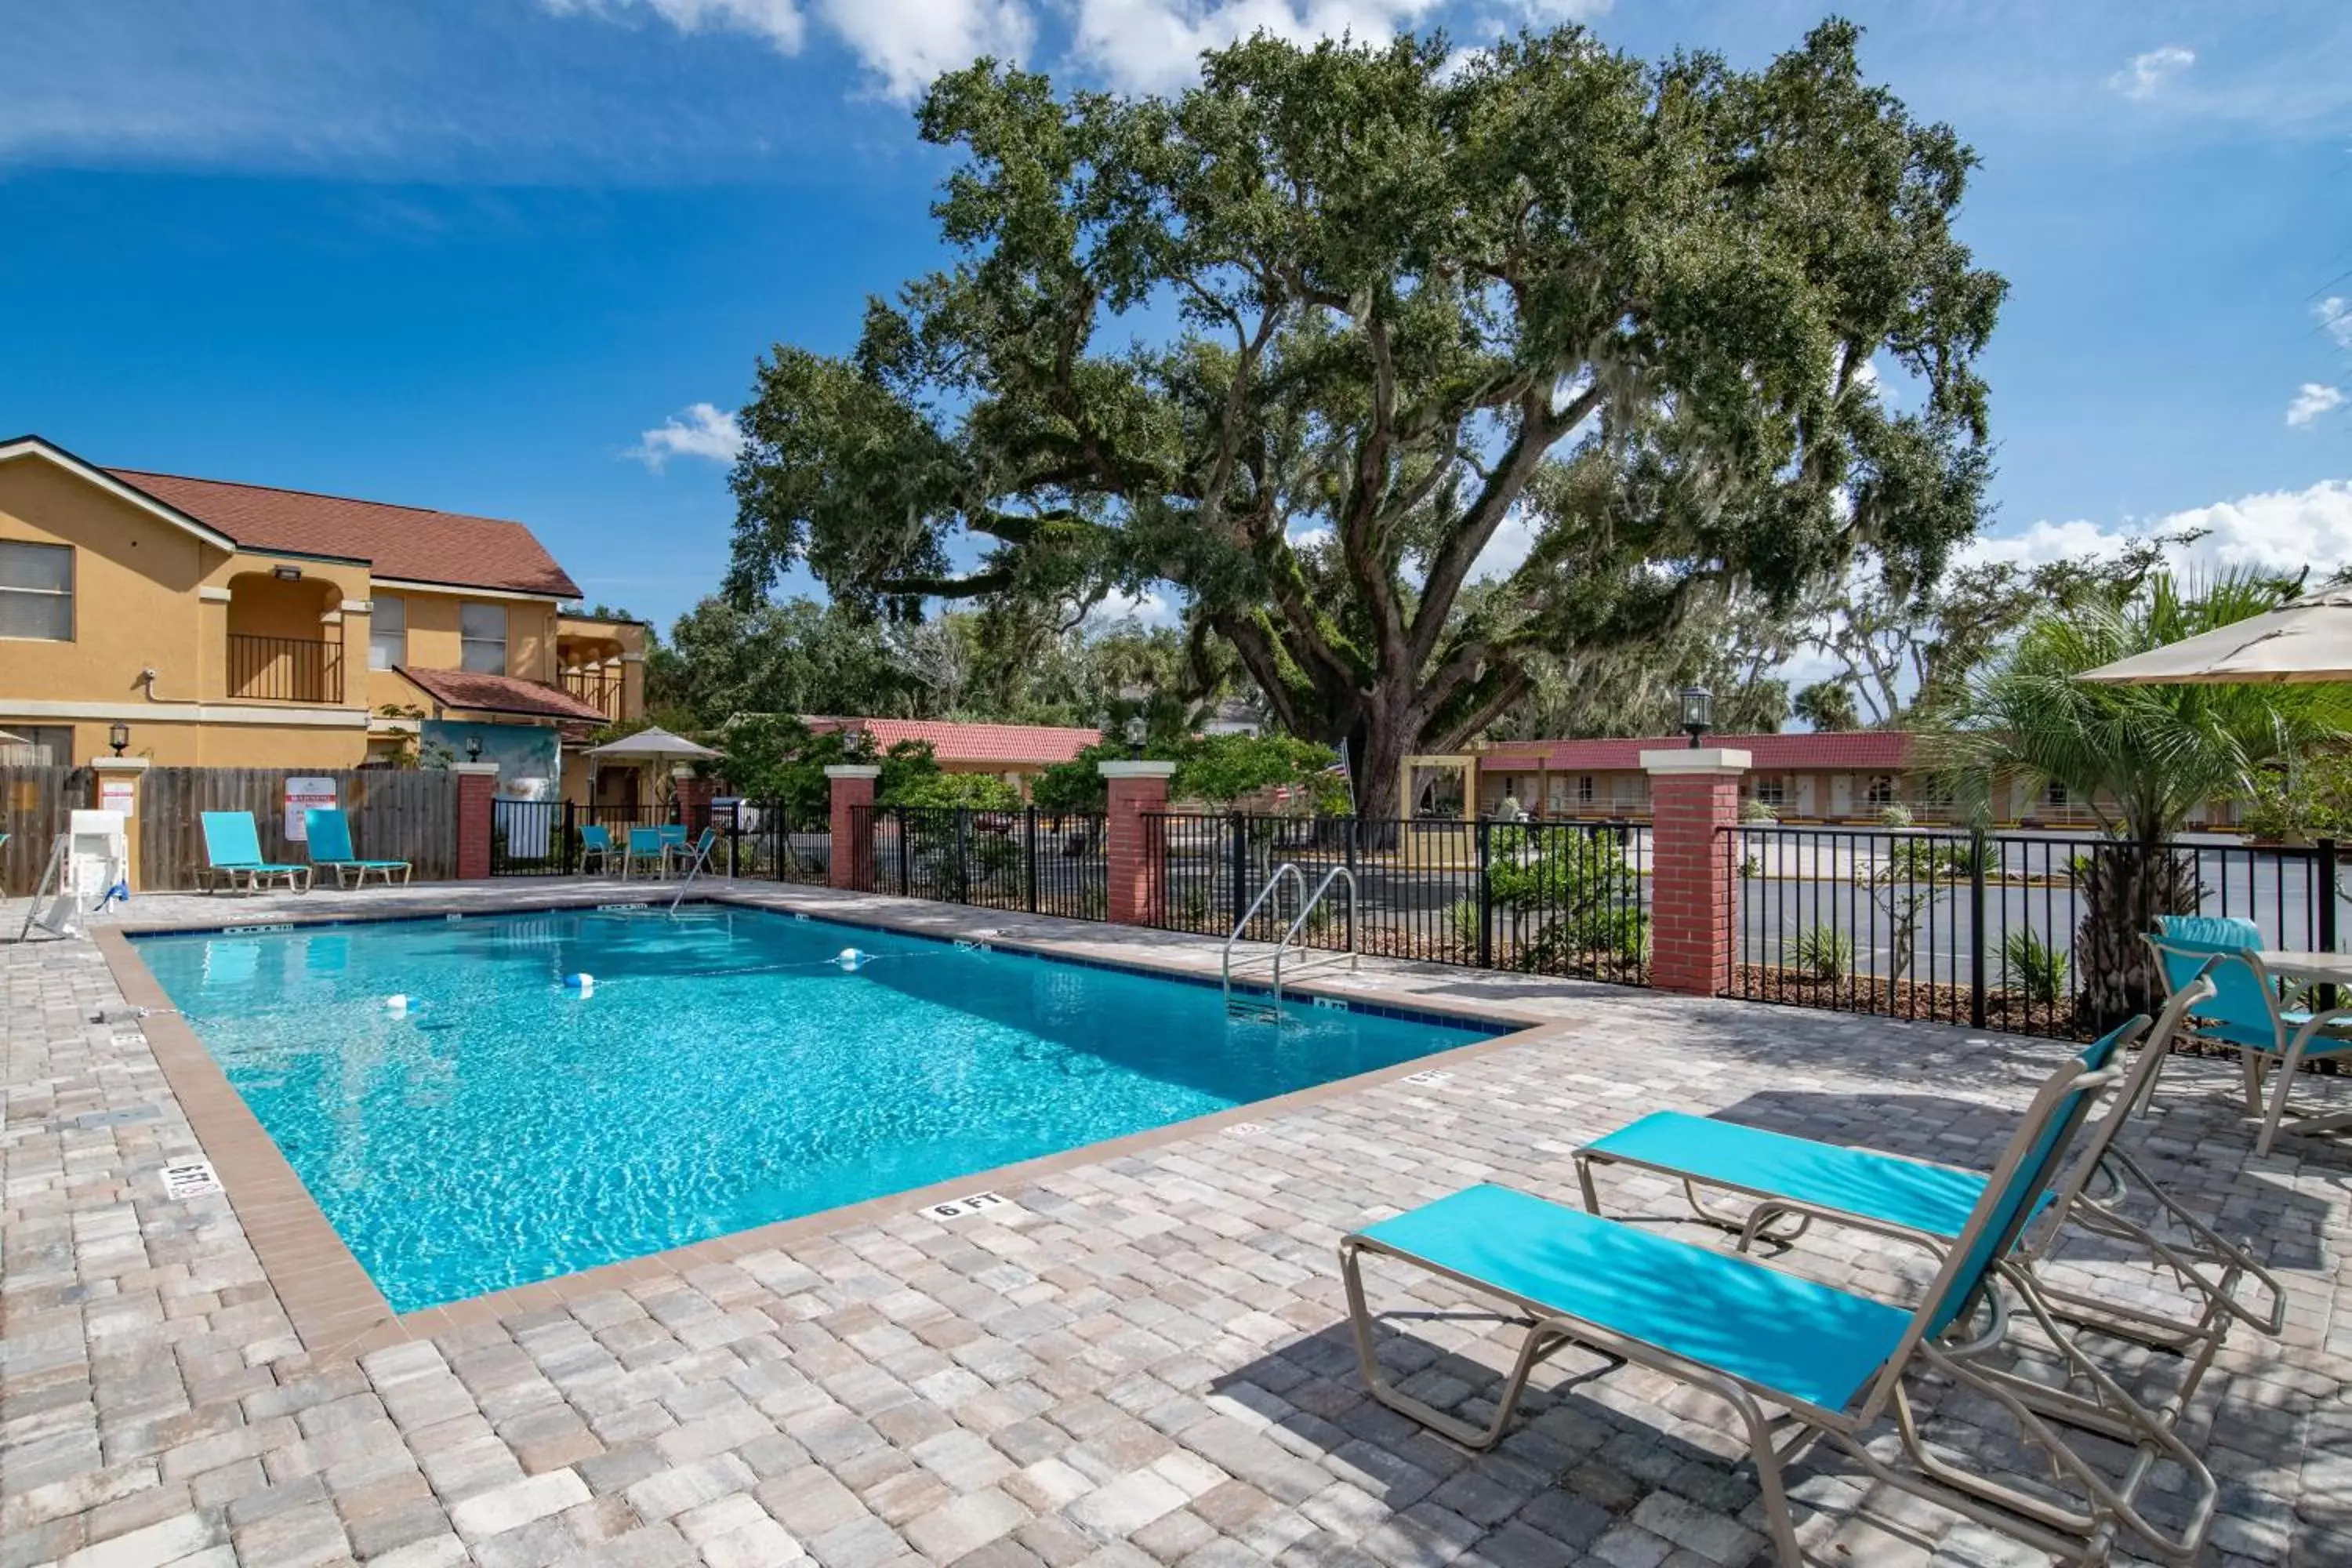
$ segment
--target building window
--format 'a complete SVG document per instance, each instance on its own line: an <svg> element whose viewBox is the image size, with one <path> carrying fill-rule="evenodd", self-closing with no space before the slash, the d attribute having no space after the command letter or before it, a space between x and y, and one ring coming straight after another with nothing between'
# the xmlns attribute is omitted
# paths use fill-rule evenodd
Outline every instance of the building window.
<svg viewBox="0 0 2352 1568"><path fill-rule="evenodd" d="M508 613L503 605L467 603L461 605L461 668L464 671L501 675L507 674Z"/></svg>
<svg viewBox="0 0 2352 1568"><path fill-rule="evenodd" d="M1896 804L1897 797L1895 781L1892 775L1880 774L1871 776L1865 789L1865 804L1874 807L1882 807Z"/></svg>
<svg viewBox="0 0 2352 1568"><path fill-rule="evenodd" d="M73 589L73 557L72 547L0 540L0 637L38 640L74 641Z"/></svg>
<svg viewBox="0 0 2352 1568"><path fill-rule="evenodd" d="M398 596L373 596L370 633L369 665L372 669L388 669L407 663L404 601Z"/></svg>
<svg viewBox="0 0 2352 1568"><path fill-rule="evenodd" d="M2064 784L2052 780L2045 787L2042 796L2043 806L2057 809L2065 808L2070 803L2069 793Z"/></svg>
<svg viewBox="0 0 2352 1568"><path fill-rule="evenodd" d="M1580 775L1578 780L1576 799L1580 805L1591 805L1595 799L1595 782L1592 775Z"/></svg>
<svg viewBox="0 0 2352 1568"><path fill-rule="evenodd" d="M0 731L16 739L0 741L0 766L19 767L71 766L74 731L70 726L35 726L0 717Z"/></svg>
<svg viewBox="0 0 2352 1568"><path fill-rule="evenodd" d="M1786 779L1776 775L1760 777L1754 782L1753 797L1759 805L1776 808L1785 805L1787 799Z"/></svg>

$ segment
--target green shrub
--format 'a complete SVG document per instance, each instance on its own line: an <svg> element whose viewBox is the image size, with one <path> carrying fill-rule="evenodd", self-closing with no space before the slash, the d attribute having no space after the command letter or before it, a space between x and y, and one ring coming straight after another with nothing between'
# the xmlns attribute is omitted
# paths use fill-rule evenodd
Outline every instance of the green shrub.
<svg viewBox="0 0 2352 1568"><path fill-rule="evenodd" d="M2051 1004L2063 999L2070 992L2071 959L2066 952L2041 940L2032 931L2026 930L2011 932L2001 943L2001 963L2004 986L2015 986L2029 1004Z"/></svg>
<svg viewBox="0 0 2352 1568"><path fill-rule="evenodd" d="M1741 823L1762 824L1770 824L1779 822L1777 813L1771 805L1751 797L1740 801L1738 816Z"/></svg>
<svg viewBox="0 0 2352 1568"><path fill-rule="evenodd" d="M1909 807L1899 802L1890 802L1881 807L1876 815L1877 823L1882 827L1892 830L1907 829L1914 825L1915 817Z"/></svg>
<svg viewBox="0 0 2352 1568"><path fill-rule="evenodd" d="M1816 924L1797 938L1792 953L1797 969L1809 978L1828 983L1843 982L1852 973L1854 948L1851 938L1830 925Z"/></svg>

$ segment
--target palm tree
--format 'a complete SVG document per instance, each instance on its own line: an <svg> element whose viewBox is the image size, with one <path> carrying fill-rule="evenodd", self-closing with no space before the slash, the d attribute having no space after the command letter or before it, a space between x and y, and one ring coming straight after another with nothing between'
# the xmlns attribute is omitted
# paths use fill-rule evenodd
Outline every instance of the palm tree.
<svg viewBox="0 0 2352 1568"><path fill-rule="evenodd" d="M2141 938L2159 914L2196 912L2200 891L2195 853L2168 847L2195 808L2208 800L2248 795L2266 770L2288 764L2314 742L2342 736L2352 716L2340 687L2317 685L2088 686L2075 678L2094 668L2273 609L2297 590L2294 581L2236 571L2188 583L2158 571L2125 594L2037 614L2011 644L1978 669L1932 719L1927 751L1932 764L1982 820L1997 790L2021 780L2036 789L2054 783L2089 807L2111 840L2077 865L2076 889L2081 900L2074 967L2083 983L2082 1022L2101 1029L2136 1012L2156 1010L2161 978Z"/></svg>

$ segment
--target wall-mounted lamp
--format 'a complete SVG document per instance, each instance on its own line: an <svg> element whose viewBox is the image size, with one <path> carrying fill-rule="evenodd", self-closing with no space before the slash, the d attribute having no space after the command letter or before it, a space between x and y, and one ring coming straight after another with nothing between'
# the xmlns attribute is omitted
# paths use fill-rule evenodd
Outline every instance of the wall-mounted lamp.
<svg viewBox="0 0 2352 1568"><path fill-rule="evenodd" d="M111 723L109 731L109 742L115 756L119 757L124 754L130 741L130 729L127 723L120 721Z"/></svg>
<svg viewBox="0 0 2352 1568"><path fill-rule="evenodd" d="M298 581L302 577L302 572L299 567L284 564L279 564L272 568L272 575L282 581Z"/></svg>
<svg viewBox="0 0 2352 1568"><path fill-rule="evenodd" d="M1690 748L1696 749L1700 746L1702 735L1712 728L1712 695L1706 688L1692 686L1685 689L1681 694L1682 727L1690 738Z"/></svg>

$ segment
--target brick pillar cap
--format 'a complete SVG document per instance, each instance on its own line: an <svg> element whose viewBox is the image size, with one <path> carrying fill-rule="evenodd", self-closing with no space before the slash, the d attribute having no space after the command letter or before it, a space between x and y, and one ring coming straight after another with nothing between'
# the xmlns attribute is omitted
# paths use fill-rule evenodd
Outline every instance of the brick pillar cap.
<svg viewBox="0 0 2352 1568"><path fill-rule="evenodd" d="M110 755L92 758L88 765L96 771L144 772L151 766L150 758Z"/></svg>
<svg viewBox="0 0 2352 1568"><path fill-rule="evenodd" d="M832 764L824 767L824 773L830 779L877 779L882 768L877 764Z"/></svg>
<svg viewBox="0 0 2352 1568"><path fill-rule="evenodd" d="M1675 748L1642 751L1639 757L1643 770L1651 774L1738 774L1748 771L1752 765L1752 753L1747 750L1724 748Z"/></svg>
<svg viewBox="0 0 2352 1568"><path fill-rule="evenodd" d="M1177 764L1173 762L1151 760L1130 760L1127 761L1105 761L1097 763L1098 773L1108 779L1134 778L1170 778L1176 770Z"/></svg>
<svg viewBox="0 0 2352 1568"><path fill-rule="evenodd" d="M500 770L500 765L494 762L467 762L451 764L451 771L462 775L483 775L496 777Z"/></svg>

